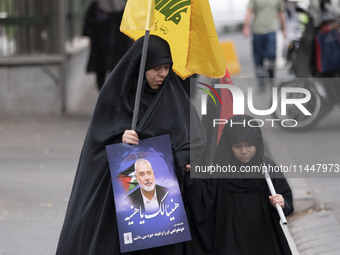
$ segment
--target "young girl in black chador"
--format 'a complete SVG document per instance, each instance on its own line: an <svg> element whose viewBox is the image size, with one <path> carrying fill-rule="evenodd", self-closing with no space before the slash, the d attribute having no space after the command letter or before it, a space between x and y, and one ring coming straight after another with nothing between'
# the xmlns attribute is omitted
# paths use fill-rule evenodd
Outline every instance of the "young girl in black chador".
<svg viewBox="0 0 340 255"><path fill-rule="evenodd" d="M187 254L246 255L285 255L292 254L279 222L280 218L275 207L276 202L283 208L284 215L288 215L293 212L292 197L292 192L284 176L280 173L271 176L277 195L271 196L268 186L262 173L242 173L241 171L248 169L261 169L261 165L277 166L272 160L264 156L264 148L261 130L255 120L248 116L233 116L225 126L215 154L213 165L226 166L230 165L237 171L225 175L223 179L198 180L194 183L189 200L189 214L192 220L193 229L192 233L193 239L187 250Z"/></svg>

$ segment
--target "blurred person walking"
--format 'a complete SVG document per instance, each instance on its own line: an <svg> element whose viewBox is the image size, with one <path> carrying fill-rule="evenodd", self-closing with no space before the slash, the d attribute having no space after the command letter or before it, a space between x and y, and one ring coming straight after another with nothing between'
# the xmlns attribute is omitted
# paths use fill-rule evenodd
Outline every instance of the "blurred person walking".
<svg viewBox="0 0 340 255"><path fill-rule="evenodd" d="M101 89L109 72L111 72L121 58L132 44L132 40L127 36L120 32L120 25L126 1L124 0L97 0L92 2L88 9L84 19L83 35L90 37L90 44L91 48L87 68L87 73L96 72L97 85L99 90Z"/></svg>
<svg viewBox="0 0 340 255"><path fill-rule="evenodd" d="M273 79L275 75L276 47L276 32L278 27L277 23L277 19L280 21L283 37L286 38L285 20L284 14L285 8L285 4L284 0L249 0L248 7L244 24L243 31L244 36L247 37L252 33L252 39L253 55L260 93L265 90L265 78L269 78Z"/></svg>

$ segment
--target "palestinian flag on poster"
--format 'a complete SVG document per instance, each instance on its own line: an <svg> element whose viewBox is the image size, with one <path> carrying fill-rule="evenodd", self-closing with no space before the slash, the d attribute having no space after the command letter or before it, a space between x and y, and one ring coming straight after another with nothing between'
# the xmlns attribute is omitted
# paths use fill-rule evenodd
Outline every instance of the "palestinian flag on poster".
<svg viewBox="0 0 340 255"><path fill-rule="evenodd" d="M125 170L121 172L120 172L118 176L119 180L123 186L126 193L128 193L132 190L136 188L138 186L138 182L135 176L134 164L133 163L130 167Z"/></svg>

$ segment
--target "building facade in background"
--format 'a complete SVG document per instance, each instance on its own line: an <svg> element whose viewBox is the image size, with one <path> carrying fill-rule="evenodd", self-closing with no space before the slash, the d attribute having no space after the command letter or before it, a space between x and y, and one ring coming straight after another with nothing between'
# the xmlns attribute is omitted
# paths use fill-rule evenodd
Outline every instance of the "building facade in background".
<svg viewBox="0 0 340 255"><path fill-rule="evenodd" d="M86 61L88 45L86 42L76 43L81 38L84 14L91 0L0 0L0 116L30 114L57 114L73 110L75 102L81 98L81 85L85 90L87 81L84 66Z"/></svg>

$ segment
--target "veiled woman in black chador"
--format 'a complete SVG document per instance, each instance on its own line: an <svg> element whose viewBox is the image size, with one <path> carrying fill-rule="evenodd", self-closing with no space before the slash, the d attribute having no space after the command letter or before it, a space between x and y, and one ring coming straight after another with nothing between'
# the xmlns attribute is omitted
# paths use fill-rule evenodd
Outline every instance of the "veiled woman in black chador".
<svg viewBox="0 0 340 255"><path fill-rule="evenodd" d="M112 185L107 157L105 149L106 145L122 142L122 138L124 131L131 129L134 103L143 43L143 39L138 39L114 69L100 92L90 125L83 146L63 227L61 232L57 251L57 255L92 255L96 254L107 255L120 254L117 225ZM172 70L172 62L170 48L166 41L156 36L150 36L146 65L146 75L160 67L163 73L150 79L144 77L143 88L136 130L137 139L142 139L170 133L171 144L175 162L176 171L180 186L183 180L183 172L189 161L190 147L194 148L204 143L204 136L201 136L201 126L197 113L191 112L190 101L177 77ZM176 254L177 245L168 246L134 252L131 254ZM135 143L129 135L125 135L125 143ZM191 129L191 138L189 133Z"/></svg>
<svg viewBox="0 0 340 255"><path fill-rule="evenodd" d="M261 168L262 164L277 166L272 160L264 156L264 145L261 131L254 119L249 116L233 116L224 127L213 161L213 165L226 166L230 165L236 169L235 173L227 174L223 178L197 181L192 184L192 190L187 201L189 218L191 222L193 240L186 245L186 254L199 255L207 254L224 255L287 255L291 253L288 243L279 223L280 219L274 206L277 202L283 209L285 215L289 215L293 210L291 189L281 172L271 176L277 195L272 197L264 177L263 173L240 173L242 169Z"/></svg>

